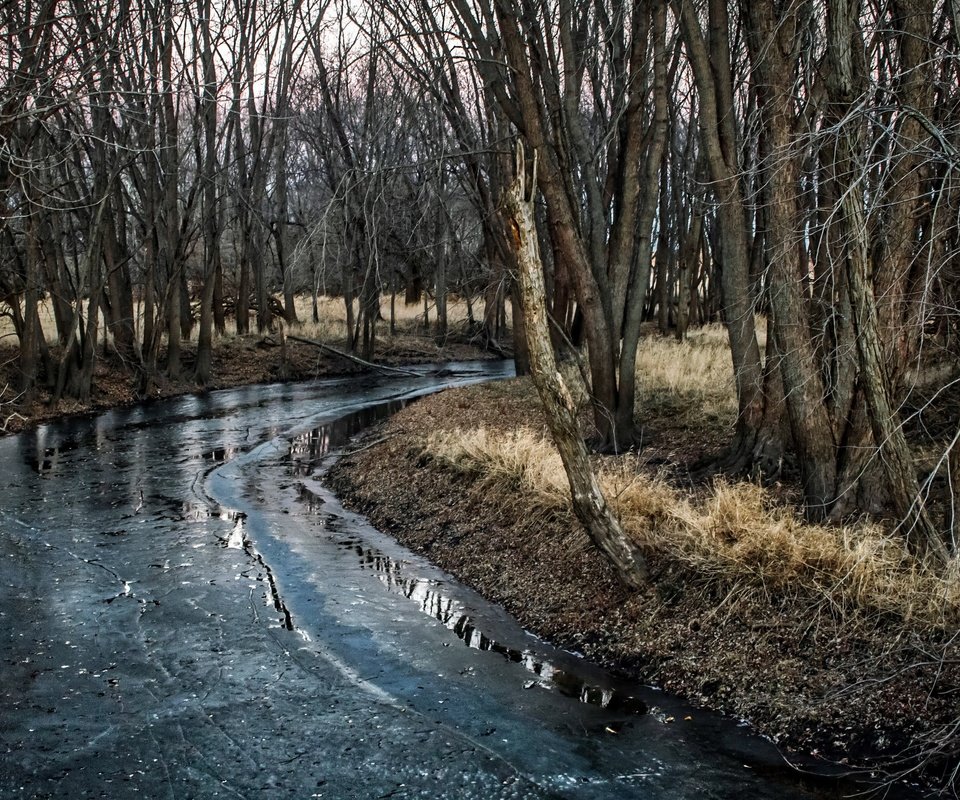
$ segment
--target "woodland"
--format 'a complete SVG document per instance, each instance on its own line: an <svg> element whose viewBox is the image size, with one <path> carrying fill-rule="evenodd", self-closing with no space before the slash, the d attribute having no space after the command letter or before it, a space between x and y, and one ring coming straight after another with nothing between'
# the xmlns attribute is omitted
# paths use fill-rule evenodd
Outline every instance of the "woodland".
<svg viewBox="0 0 960 800"><path fill-rule="evenodd" d="M810 522L838 522L863 513L885 514L909 552L932 570L956 570L960 525L960 429L957 412L960 252L960 8L956 0L382 0L7 0L0 11L0 308L10 321L17 377L0 398L5 407L47 390L52 398L90 399L97 360L113 359L143 397L161 380L189 378L200 389L213 381L213 343L228 330L266 334L298 323L297 297L339 297L347 320L344 347L369 360L398 303L429 303L437 339L449 336L448 300L468 301L468 335L499 352L510 313L518 372L531 365L524 332L532 302L520 299L525 245L534 255L550 357L579 364L589 390L593 450L619 453L639 444L637 350L643 335L684 337L703 323L721 322L728 338L738 414L716 468L772 483L788 471L797 479L803 513ZM182 342L194 339L197 357L185 364Z"/></svg>

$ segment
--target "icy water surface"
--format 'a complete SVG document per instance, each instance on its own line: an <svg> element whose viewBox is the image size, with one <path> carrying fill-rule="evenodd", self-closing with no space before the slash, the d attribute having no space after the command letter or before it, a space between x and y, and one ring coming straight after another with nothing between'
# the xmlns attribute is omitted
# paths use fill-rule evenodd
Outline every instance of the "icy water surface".
<svg viewBox="0 0 960 800"><path fill-rule="evenodd" d="M523 632L508 616L341 508L321 480L331 446L376 414L367 407L385 403L394 408L427 391L507 375L507 366L458 365L451 374L385 379L348 379L236 389L48 425L0 443L0 798L659 798L795 798L837 796L823 787L806 788L783 768L774 748L731 721L689 709L667 696L620 680Z"/></svg>

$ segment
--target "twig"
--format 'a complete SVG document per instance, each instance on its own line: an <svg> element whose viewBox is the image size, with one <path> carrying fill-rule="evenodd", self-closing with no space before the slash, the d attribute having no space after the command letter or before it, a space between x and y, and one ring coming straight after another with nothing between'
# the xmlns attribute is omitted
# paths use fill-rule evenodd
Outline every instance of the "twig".
<svg viewBox="0 0 960 800"><path fill-rule="evenodd" d="M17 418L24 422L26 422L28 418L16 412L13 412L5 419L2 427L0 430L5 433L11 420Z"/></svg>
<svg viewBox="0 0 960 800"><path fill-rule="evenodd" d="M377 438L359 447L345 451L344 450L343 456L351 456L363 452L387 441L393 438L394 434L388 434Z"/></svg>

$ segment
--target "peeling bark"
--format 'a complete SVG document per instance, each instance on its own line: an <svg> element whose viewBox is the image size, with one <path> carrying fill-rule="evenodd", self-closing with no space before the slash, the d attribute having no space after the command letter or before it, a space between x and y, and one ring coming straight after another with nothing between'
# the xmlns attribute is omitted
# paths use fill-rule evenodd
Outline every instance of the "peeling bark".
<svg viewBox="0 0 960 800"><path fill-rule="evenodd" d="M517 176L504 197L516 250L531 374L542 403L552 437L561 457L570 486L574 511L590 538L612 563L623 582L632 588L641 588L649 580L646 563L638 547L629 540L607 503L589 461L588 453L576 421L574 403L557 367L549 333L542 265L537 240L533 199L536 183L536 156L534 162L529 197L522 146L517 144Z"/></svg>

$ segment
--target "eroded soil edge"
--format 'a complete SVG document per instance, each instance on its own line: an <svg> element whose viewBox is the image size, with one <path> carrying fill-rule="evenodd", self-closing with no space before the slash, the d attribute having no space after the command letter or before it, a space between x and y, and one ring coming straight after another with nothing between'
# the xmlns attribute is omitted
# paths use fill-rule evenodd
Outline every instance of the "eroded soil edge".
<svg viewBox="0 0 960 800"><path fill-rule="evenodd" d="M519 426L543 427L528 390L521 380L448 391L419 401L365 435L358 450L338 461L329 479L345 503L369 516L376 525L512 613L528 630L639 681L649 682L701 705L744 719L780 745L785 754L813 754L833 763L904 768L903 756L956 714L957 667L930 658L932 641L892 639L892 629L882 617L842 620L814 597L774 595L694 574L661 554L649 554L654 582L646 593L624 590L600 555L587 544L572 519L533 513L520 492L488 492L481 484L432 458L425 446L430 432L481 427L505 433Z"/></svg>

